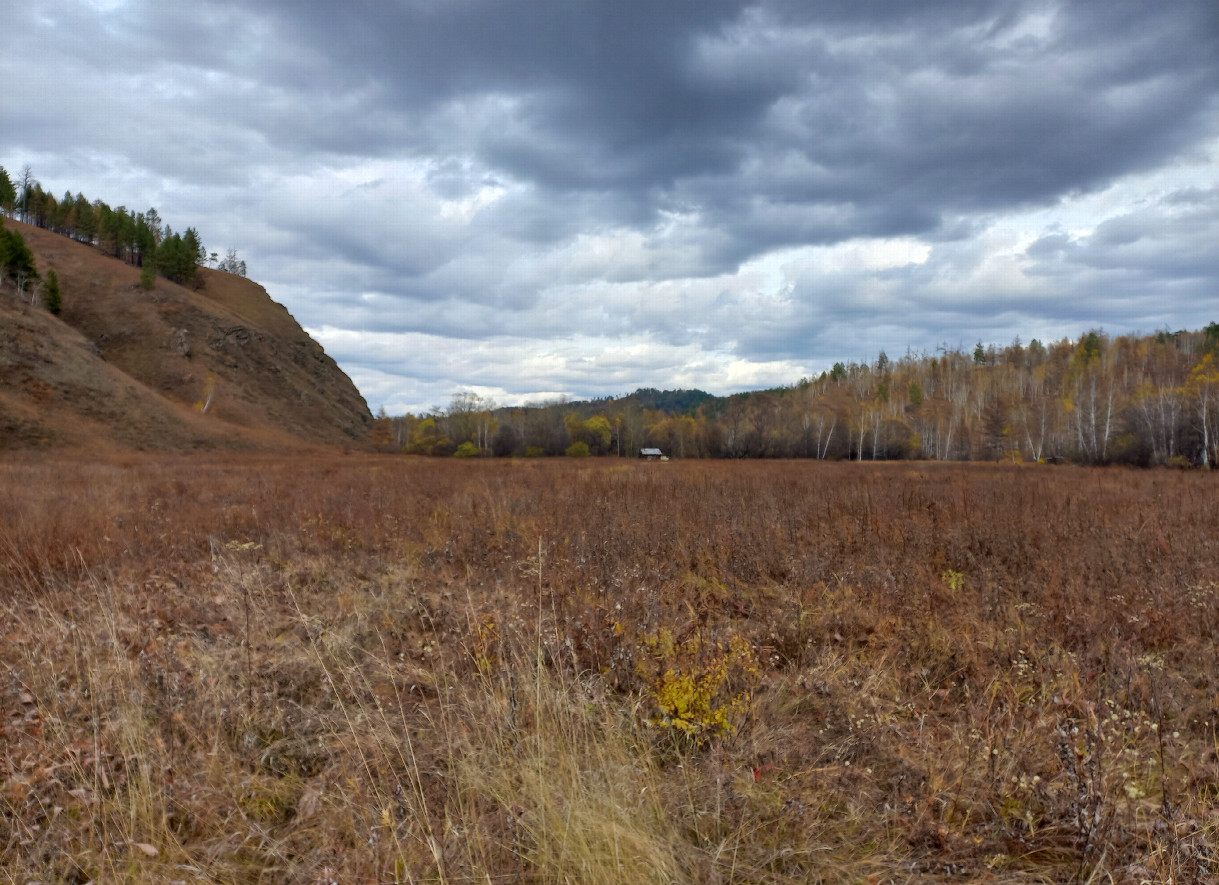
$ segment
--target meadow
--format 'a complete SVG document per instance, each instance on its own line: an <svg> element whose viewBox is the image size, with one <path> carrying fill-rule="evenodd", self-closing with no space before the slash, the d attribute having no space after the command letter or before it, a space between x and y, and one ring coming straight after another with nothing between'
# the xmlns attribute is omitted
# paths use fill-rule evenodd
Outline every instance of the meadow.
<svg viewBox="0 0 1219 885"><path fill-rule="evenodd" d="M366 883L757 882L1205 882L1219 875L1219 481L1213 472L936 463L718 462L639 463L614 459L459 460L341 454L312 456L19 456L0 464L0 882Z"/></svg>

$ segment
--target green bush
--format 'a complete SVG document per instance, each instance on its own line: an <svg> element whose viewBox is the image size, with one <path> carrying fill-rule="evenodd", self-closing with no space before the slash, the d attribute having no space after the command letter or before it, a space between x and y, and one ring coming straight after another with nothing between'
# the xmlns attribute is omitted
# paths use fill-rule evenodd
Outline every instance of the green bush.
<svg viewBox="0 0 1219 885"><path fill-rule="evenodd" d="M49 270L46 275L44 294L44 303L48 311L52 314L58 316L62 310L62 296L60 290L58 278L54 270Z"/></svg>

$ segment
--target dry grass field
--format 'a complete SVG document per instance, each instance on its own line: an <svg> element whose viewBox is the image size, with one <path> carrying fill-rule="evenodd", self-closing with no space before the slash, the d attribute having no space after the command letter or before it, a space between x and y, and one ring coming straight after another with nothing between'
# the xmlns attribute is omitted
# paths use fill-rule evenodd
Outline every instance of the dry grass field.
<svg viewBox="0 0 1219 885"><path fill-rule="evenodd" d="M364 456L302 458L129 456L90 461L31 457L0 463L0 880L7 882L433 883L686 882L1207 882L1219 875L1219 476L1197 472L1035 467L787 462L458 461Z"/></svg>

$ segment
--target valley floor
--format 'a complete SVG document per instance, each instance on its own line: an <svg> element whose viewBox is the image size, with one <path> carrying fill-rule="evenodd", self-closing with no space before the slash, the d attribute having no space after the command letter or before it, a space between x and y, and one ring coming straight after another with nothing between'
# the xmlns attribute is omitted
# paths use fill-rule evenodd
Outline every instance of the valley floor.
<svg viewBox="0 0 1219 885"><path fill-rule="evenodd" d="M1219 875L1219 475L1197 472L906 463L580 461L576 459L465 461L366 456L216 457L25 458L0 463L0 881L113 882L1202 882Z"/></svg>

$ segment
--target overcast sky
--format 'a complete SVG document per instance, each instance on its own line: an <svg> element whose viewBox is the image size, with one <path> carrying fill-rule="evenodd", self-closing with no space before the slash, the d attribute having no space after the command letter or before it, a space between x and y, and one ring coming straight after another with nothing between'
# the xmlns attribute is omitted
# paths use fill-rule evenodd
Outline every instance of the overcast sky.
<svg viewBox="0 0 1219 885"><path fill-rule="evenodd" d="M351 376L373 409L422 411L468 389L502 402L625 394L641 386L729 392L790 383L844 361L992 342L1197 327L1219 319L1219 3L1209 0L1071 2L600 0L20 0L0 11L0 163L15 177L25 163L57 197L67 189L139 210L154 206L175 229L196 226L209 250L236 248L254 277L302 323Z"/></svg>

